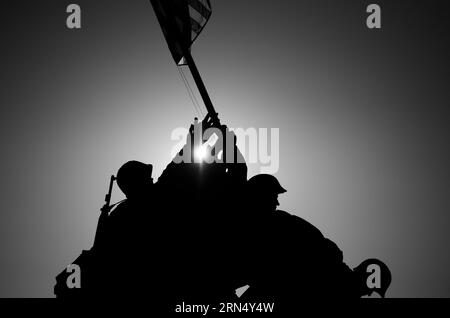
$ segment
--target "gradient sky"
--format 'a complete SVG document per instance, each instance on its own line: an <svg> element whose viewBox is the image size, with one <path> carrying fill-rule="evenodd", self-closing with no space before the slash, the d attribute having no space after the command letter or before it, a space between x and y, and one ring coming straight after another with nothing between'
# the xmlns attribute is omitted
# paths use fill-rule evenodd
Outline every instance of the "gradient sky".
<svg viewBox="0 0 450 318"><path fill-rule="evenodd" d="M449 8L445 1L276 0L212 0L213 16L193 48L194 57L222 121L231 127L280 128L280 168L276 175L288 192L280 198L281 208L304 218L316 226L343 250L345 260L352 268L370 256L386 261L393 274L389 297L450 297L450 215L450 115L448 98L449 86ZM0 216L0 297L52 297L56 274L92 244L97 221L109 178L125 162L133 159L153 163L156 179L170 160L170 151L176 142L170 140L172 130L178 127L188 127L196 114L170 55L149 0L11 1L4 2L0 15L1 53L0 137L2 146L0 191L2 208ZM365 7L374 1L382 7L382 30L367 30ZM78 3L82 10L82 30L66 29L66 5ZM249 177L260 171L258 165L251 165Z"/></svg>

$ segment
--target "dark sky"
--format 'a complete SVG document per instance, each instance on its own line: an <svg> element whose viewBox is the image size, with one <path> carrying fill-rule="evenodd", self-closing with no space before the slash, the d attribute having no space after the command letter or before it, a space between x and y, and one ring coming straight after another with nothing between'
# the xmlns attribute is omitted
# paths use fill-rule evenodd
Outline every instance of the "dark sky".
<svg viewBox="0 0 450 318"><path fill-rule="evenodd" d="M370 256L382 259L391 268L393 280L388 297L450 297L450 215L450 189L449 32L449 8L445 1L284 0L280 1L242 0L212 0L213 16L192 51L221 119L231 127L280 128L280 166L276 175L288 192L280 198L281 208L307 219L341 247L346 263L353 267ZM0 277L0 297L51 297L55 275L92 244L97 220L109 178L123 162L134 159L153 163L156 179L170 160L171 132L178 127L188 127L196 114L169 52L149 0L18 1L4 1L0 15L1 64L0 125L1 152ZM368 30L365 25L367 4L376 2L382 7L382 30ZM66 6L74 1L82 8L82 30L66 29ZM250 166L249 176L259 173L257 164Z"/></svg>

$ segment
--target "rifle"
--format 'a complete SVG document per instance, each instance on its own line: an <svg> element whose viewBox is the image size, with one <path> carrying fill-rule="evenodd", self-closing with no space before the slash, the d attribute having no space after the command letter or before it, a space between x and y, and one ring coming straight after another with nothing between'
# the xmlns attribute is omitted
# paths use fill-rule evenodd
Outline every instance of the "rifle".
<svg viewBox="0 0 450 318"><path fill-rule="evenodd" d="M101 209L101 213L98 224L93 246L90 250L83 250L82 253L73 263L79 265L85 274L86 271L92 271L95 266L95 252L98 247L105 243L104 237L106 220L112 208L120 202L111 206L111 201L113 185L116 177L112 174L109 184L108 192L105 196L105 204ZM72 289L68 288L66 282L69 275L66 269L56 276L56 284L54 288L54 294L59 298L78 297L81 295L86 295L85 288L81 289ZM82 284L84 286L86 280L84 277ZM80 276L85 277L85 275Z"/></svg>
<svg viewBox="0 0 450 318"><path fill-rule="evenodd" d="M111 210L115 205L111 206L111 201L113 185L116 178L113 174L111 176L109 184L108 192L105 196L105 203L101 209L101 213L99 219L94 241L94 247L98 246L99 245L101 240L102 234L104 231L106 218L108 217L109 213Z"/></svg>
<svg viewBox="0 0 450 318"><path fill-rule="evenodd" d="M117 178L113 175L111 175L109 186L108 192L105 196L105 203L104 207L108 207L109 209L111 200L113 184L116 179Z"/></svg>

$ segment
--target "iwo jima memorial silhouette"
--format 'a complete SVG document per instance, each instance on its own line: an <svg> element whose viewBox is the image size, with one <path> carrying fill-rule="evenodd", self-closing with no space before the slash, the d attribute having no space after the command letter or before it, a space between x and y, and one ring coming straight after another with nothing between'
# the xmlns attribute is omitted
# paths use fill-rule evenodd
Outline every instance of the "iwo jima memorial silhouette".
<svg viewBox="0 0 450 318"><path fill-rule="evenodd" d="M70 265L57 276L54 291L57 298L141 297L159 304L173 304L182 300L196 300L200 303L217 300L247 301L252 300L270 300L299 302L302 298L319 297L333 297L354 298L370 295L374 290L383 297L391 281L391 273L384 263L376 259L368 259L352 270L343 261L343 254L336 244L324 237L318 229L301 218L277 209L279 194L286 192L275 177L262 174L247 180L247 166L236 144L236 136L220 121L190 52L191 47L211 16L210 0L150 0L172 55L179 68L188 65L207 110L207 115L200 123L197 119L190 128L186 143L154 184L152 177L152 166L136 161L126 162L110 180L109 190L99 220L93 247L85 251ZM197 158L195 152L206 144L212 132L219 137L214 145L204 150L210 160ZM109 204L114 181L124 193L127 199L114 205ZM330 294L331 289L339 292Z"/></svg>

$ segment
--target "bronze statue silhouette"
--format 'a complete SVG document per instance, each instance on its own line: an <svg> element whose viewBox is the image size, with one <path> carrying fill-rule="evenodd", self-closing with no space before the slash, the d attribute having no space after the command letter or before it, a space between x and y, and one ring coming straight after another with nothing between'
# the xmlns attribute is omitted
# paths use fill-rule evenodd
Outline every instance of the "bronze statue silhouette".
<svg viewBox="0 0 450 318"><path fill-rule="evenodd" d="M65 271L58 275L54 293L60 298L81 297L101 297L105 295L113 295L119 297L144 297L159 303L173 303L181 299L213 300L229 299L235 295L235 290L245 285L250 286L242 299L293 301L314 297L329 297L330 286L339 286L339 297L357 298L375 291L384 296L391 280L389 269L379 260L368 260L352 271L343 261L343 254L336 244L324 237L318 229L302 218L277 209L279 205L278 196L286 191L275 177L270 175L256 175L247 181L247 165L242 160L238 162L186 163L172 160L155 184L152 178L152 166L134 161L126 162L117 173L117 184L127 198L113 207L108 203L102 208L93 247L88 251L84 251L74 263L81 267L82 279L82 289L70 289L65 285L69 274ZM367 283L369 265L379 265L382 282L369 290ZM194 151L192 128L185 145L177 156L181 156L187 151ZM222 124L219 128L232 140L237 157L242 155L236 145L236 137ZM205 128L215 125L207 120L200 123ZM216 149L209 154L217 157L221 149Z"/></svg>

